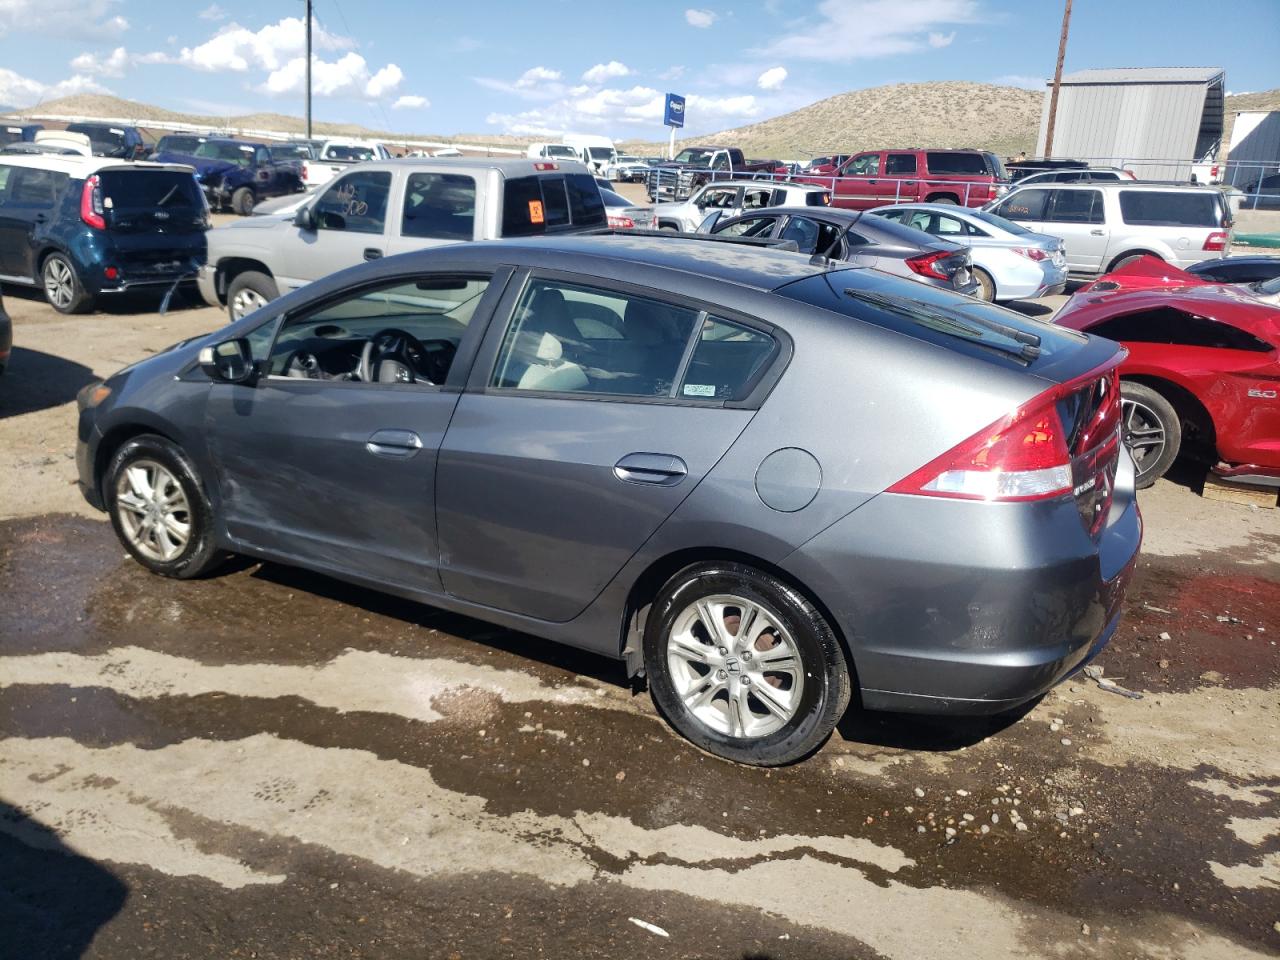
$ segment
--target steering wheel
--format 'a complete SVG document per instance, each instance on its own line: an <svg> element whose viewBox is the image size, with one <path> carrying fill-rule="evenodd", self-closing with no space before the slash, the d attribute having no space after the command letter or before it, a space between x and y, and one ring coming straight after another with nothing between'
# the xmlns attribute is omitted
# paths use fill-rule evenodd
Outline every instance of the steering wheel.
<svg viewBox="0 0 1280 960"><path fill-rule="evenodd" d="M392 382L405 383L424 382L435 384L443 381L452 358L453 346L449 341L431 341L430 347L411 334L399 328L387 328L377 333L365 344L358 369L359 379L366 382Z"/></svg>

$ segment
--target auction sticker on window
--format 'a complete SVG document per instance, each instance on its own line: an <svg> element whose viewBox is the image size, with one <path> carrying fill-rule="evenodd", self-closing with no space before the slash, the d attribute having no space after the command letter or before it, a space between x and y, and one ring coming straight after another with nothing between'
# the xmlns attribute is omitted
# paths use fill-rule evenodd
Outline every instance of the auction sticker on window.
<svg viewBox="0 0 1280 960"><path fill-rule="evenodd" d="M544 214L543 203L538 200L530 200L528 203L530 221L535 224L540 224L544 223Z"/></svg>
<svg viewBox="0 0 1280 960"><path fill-rule="evenodd" d="M691 384L686 384L683 388L683 392L686 396L709 397L715 397L717 388L713 385Z"/></svg>

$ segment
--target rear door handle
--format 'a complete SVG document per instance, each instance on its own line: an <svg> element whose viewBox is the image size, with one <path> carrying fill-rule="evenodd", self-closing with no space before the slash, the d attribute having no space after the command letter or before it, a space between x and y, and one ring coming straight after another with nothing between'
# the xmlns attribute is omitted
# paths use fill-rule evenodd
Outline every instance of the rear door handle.
<svg viewBox="0 0 1280 960"><path fill-rule="evenodd" d="M1104 236L1106 232L1102 229L1091 229L1091 235L1096 236Z"/></svg>
<svg viewBox="0 0 1280 960"><path fill-rule="evenodd" d="M377 260L383 256L382 250L376 248L365 248L363 252L364 259L367 261Z"/></svg>
<svg viewBox="0 0 1280 960"><path fill-rule="evenodd" d="M369 453L389 459L410 459L424 446L419 436L412 431L397 429L384 429L376 432L367 441L366 448Z"/></svg>
<svg viewBox="0 0 1280 960"><path fill-rule="evenodd" d="M683 460L673 455L648 453L633 453L622 458L614 467L614 473L617 478L625 482L654 484L668 486L678 484L688 473L687 466Z"/></svg>

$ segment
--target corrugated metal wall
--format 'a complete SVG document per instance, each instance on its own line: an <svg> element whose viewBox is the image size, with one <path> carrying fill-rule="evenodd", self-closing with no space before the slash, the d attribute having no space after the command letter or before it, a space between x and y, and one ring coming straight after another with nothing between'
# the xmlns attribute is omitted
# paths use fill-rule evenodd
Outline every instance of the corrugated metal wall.
<svg viewBox="0 0 1280 960"><path fill-rule="evenodd" d="M1096 165L1125 165L1141 179L1188 179L1191 172L1190 164L1135 164L1134 159L1192 159L1205 106L1206 84L1187 84L1098 84L1064 85L1060 91L1053 152L1055 157L1087 159ZM1036 154L1043 155L1047 128L1048 100L1046 96Z"/></svg>

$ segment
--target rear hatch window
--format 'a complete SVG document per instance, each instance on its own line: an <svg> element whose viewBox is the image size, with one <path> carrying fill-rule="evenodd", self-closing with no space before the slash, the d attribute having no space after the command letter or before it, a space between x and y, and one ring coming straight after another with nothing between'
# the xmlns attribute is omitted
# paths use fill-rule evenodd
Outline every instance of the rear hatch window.
<svg viewBox="0 0 1280 960"><path fill-rule="evenodd" d="M1189 226L1213 228L1221 227L1223 220L1220 208L1220 198L1213 193L1198 192L1122 190L1120 194L1120 205L1122 217L1126 224L1153 226Z"/></svg>
<svg viewBox="0 0 1280 960"><path fill-rule="evenodd" d="M504 187L502 236L507 237L533 236L551 232L575 231L606 226L606 213L600 191L593 178L586 174L549 174L507 179Z"/></svg>
<svg viewBox="0 0 1280 960"><path fill-rule="evenodd" d="M99 174L102 209L109 229L123 231L159 229L164 232L186 232L206 229L207 210L203 196L192 174L165 170L134 169L130 170L105 170Z"/></svg>

